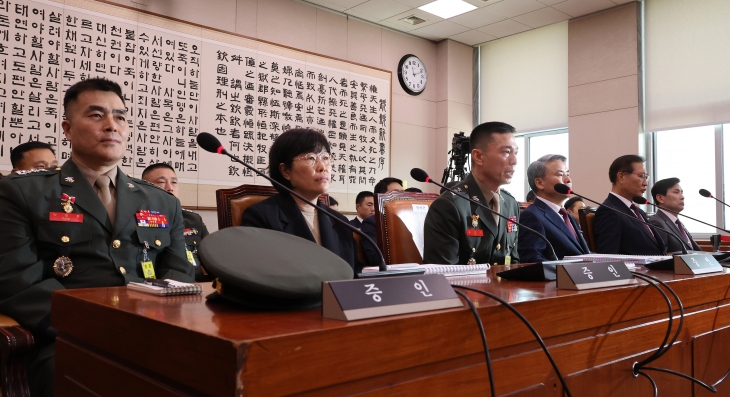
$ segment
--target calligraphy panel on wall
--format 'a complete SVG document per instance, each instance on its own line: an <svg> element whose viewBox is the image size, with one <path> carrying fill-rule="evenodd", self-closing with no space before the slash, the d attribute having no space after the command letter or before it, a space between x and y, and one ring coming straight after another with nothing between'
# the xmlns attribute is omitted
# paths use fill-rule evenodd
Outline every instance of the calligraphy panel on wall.
<svg viewBox="0 0 730 397"><path fill-rule="evenodd" d="M60 163L67 161L72 150L62 131L64 92L75 82L92 77L103 77L116 81L123 89L130 129L125 156L119 164L123 171L140 177L144 167L164 161L175 169L181 183L181 201L184 206L215 207L214 189L247 184L268 185L267 181L227 157L211 154L198 149L195 139L201 131L217 135L229 153L267 173L269 149L280 133L292 128L310 128L319 130L327 137L333 154L331 192L352 193L372 189L377 181L390 174L391 77L389 72L255 40L122 7L88 0L47 1L41 0L0 1L0 170L10 170L10 149L27 141L44 141L54 146Z"/></svg>

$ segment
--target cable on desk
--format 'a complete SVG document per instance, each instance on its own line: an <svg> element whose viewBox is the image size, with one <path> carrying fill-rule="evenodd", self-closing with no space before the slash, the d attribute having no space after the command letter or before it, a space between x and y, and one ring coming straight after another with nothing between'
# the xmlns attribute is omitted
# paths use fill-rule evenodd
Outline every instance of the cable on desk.
<svg viewBox="0 0 730 397"><path fill-rule="evenodd" d="M543 340L528 320L511 305L507 302L493 294L480 290L465 286L455 285L451 284L453 288L459 288L482 294L491 298L499 302L514 314L524 323L534 336L537 341L541 346L556 373L559 378L564 390L568 397L572 397L572 395L565 380L559 370L553 358Z"/></svg>
<svg viewBox="0 0 730 397"><path fill-rule="evenodd" d="M659 347L652 355L638 363L634 363L633 370L634 375L638 375L638 371L645 365L659 358L668 350L667 346L667 342L669 338L673 324L673 306L667 294L656 284L650 280L660 281L656 278L632 271L632 274L636 277L646 282L657 290L663 297L667 305L669 314L667 331L663 340ZM683 309L681 312L680 322L683 320ZM667 289L670 290L672 289L664 284ZM678 331L675 335L675 340L678 335ZM678 330L681 330L681 324ZM678 299L675 294L675 299Z"/></svg>
<svg viewBox="0 0 730 397"><path fill-rule="evenodd" d="M486 336L482 321L479 315L478 311L473 303L466 294L460 291L455 289L454 292L461 296L465 300L469 306L476 320L480 333L484 350L489 379L490 384L490 388L492 397L496 397L496 392L495 388L492 364L487 342Z"/></svg>

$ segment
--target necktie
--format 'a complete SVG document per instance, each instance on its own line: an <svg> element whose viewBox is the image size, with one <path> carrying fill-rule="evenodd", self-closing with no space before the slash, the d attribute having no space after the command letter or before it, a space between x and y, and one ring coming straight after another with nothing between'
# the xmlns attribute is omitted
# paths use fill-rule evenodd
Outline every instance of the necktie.
<svg viewBox="0 0 730 397"><path fill-rule="evenodd" d="M690 238L689 238L687 233L681 222L677 219L675 222L679 230L681 235L684 239L686 242L691 244Z"/></svg>
<svg viewBox="0 0 730 397"><path fill-rule="evenodd" d="M106 209L112 224L114 223L114 215L115 207L111 193L110 189L110 185L111 181L109 176L101 174L97 179L94 184L99 188L98 195L102 203Z"/></svg>
<svg viewBox="0 0 730 397"><path fill-rule="evenodd" d="M497 213L500 213L499 196L495 194L490 201L490 208ZM494 218L496 224L499 225L500 221L500 217L496 214L492 214Z"/></svg>
<svg viewBox="0 0 730 397"><path fill-rule="evenodd" d="M567 210L564 208L560 208L559 212L562 216L565 223L567 227L575 238L576 238L577 241L577 234L570 221Z"/></svg>
<svg viewBox="0 0 730 397"><path fill-rule="evenodd" d="M639 211L638 207L632 204L631 207L630 207L638 219L643 221L644 219ZM656 240L651 230L646 224L642 224L647 232L651 237L655 242Z"/></svg>

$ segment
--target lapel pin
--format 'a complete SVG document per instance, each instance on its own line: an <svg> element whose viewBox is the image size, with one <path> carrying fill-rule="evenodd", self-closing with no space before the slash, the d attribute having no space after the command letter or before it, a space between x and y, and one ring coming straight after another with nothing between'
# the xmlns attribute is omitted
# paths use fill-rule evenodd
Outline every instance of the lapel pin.
<svg viewBox="0 0 730 397"><path fill-rule="evenodd" d="M127 183L127 186L130 188L134 188L134 185L131 183Z"/></svg>
<svg viewBox="0 0 730 397"><path fill-rule="evenodd" d="M64 178L65 180L66 181L72 183L74 182L74 178L72 177L68 177Z"/></svg>

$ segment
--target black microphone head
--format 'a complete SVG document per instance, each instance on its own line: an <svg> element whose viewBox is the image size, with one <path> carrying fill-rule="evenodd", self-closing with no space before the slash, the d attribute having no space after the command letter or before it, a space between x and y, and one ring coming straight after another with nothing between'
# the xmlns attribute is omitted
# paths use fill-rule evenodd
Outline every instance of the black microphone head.
<svg viewBox="0 0 730 397"><path fill-rule="evenodd" d="M704 189L700 189L698 193L704 197L709 197L707 198L713 197L711 193L708 190Z"/></svg>
<svg viewBox="0 0 730 397"><path fill-rule="evenodd" d="M637 195L633 197L632 201L637 204L649 204L649 202L645 197Z"/></svg>
<svg viewBox="0 0 730 397"><path fill-rule="evenodd" d="M430 179L427 172L419 168L413 168L410 173L411 177L417 181L422 182L426 182Z"/></svg>
<svg viewBox="0 0 730 397"><path fill-rule="evenodd" d="M222 146L219 140L213 135L209 133L203 132L197 136L197 142L201 148L208 152L215 153L222 153L218 150Z"/></svg>
<svg viewBox="0 0 730 397"><path fill-rule="evenodd" d="M562 194L568 194L572 193L572 190L568 186L564 184L558 183L559 184L555 184L554 187L555 191Z"/></svg>

